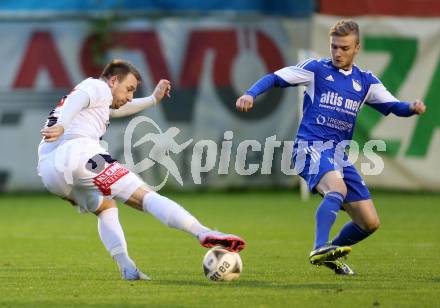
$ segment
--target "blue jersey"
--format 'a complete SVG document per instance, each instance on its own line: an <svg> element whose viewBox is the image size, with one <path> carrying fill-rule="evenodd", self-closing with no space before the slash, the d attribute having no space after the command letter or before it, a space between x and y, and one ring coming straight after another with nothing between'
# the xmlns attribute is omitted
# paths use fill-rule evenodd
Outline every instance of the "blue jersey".
<svg viewBox="0 0 440 308"><path fill-rule="evenodd" d="M279 87L285 87L302 85L306 87L303 106L303 118L298 131L297 139L311 141L325 141L332 140L336 142L352 139L356 119L361 107L366 103L386 116L391 112L399 116L409 116L414 114L408 103L399 102L371 72L361 70L355 64L350 71L335 68L330 59L309 59L295 66L286 67L264 77L257 81L246 93L255 97L274 86Z"/></svg>
<svg viewBox="0 0 440 308"><path fill-rule="evenodd" d="M295 166L301 169L299 175L305 179L311 191L315 191L316 186L324 174L333 170L340 170L342 165L335 159L338 153L335 148L318 151L314 143L309 144L310 141L332 141L336 143L343 141L351 141L357 116L362 106L367 104L386 116L391 112L397 115L406 117L414 114L410 104L398 101L371 72L364 71L353 65L350 71L339 69L333 65L330 59L309 59L298 65L284 68L263 77L256 82L246 93L254 98L273 87L305 86L303 109L303 118L300 124L294 148L293 159ZM370 199L370 194L357 170L350 164L342 168L342 172L347 189L347 195L344 201L351 202ZM301 147L301 141L306 141L306 148ZM345 161L348 157L344 154L341 158Z"/></svg>
<svg viewBox="0 0 440 308"><path fill-rule="evenodd" d="M300 64L276 71L275 74L291 86L302 85L306 86L303 105L303 118L298 131L297 138L301 140L333 140L337 142L352 139L356 119L361 107L366 103L387 116L393 105L399 102L382 84L371 72L364 71L353 65L351 71L344 71L333 66L330 59L310 59Z"/></svg>

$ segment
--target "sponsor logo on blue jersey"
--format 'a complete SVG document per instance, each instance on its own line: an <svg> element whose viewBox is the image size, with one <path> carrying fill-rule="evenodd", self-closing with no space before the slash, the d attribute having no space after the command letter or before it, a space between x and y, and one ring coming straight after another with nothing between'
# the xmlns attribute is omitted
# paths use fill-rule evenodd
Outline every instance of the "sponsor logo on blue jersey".
<svg viewBox="0 0 440 308"><path fill-rule="evenodd" d="M356 116L359 109L360 109L361 103L360 101L353 100L348 98L344 99L339 93L331 91L326 92L321 94L320 103L320 107L333 110L339 111L350 114ZM344 109L346 110L341 110L341 108ZM340 108L335 108L339 106Z"/></svg>
<svg viewBox="0 0 440 308"><path fill-rule="evenodd" d="M322 125L335 129L342 131L351 131L353 128L353 124L349 122L338 119L332 117L320 115L318 115L316 119L316 123Z"/></svg>

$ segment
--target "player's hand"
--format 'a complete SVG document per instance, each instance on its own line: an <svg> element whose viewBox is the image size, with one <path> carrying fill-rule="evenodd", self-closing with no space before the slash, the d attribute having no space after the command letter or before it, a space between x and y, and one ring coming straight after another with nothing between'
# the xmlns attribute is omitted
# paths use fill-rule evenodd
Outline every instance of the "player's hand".
<svg viewBox="0 0 440 308"><path fill-rule="evenodd" d="M421 100L417 100L411 104L411 110L415 112L414 113L419 115L424 113L426 110L426 105Z"/></svg>
<svg viewBox="0 0 440 308"><path fill-rule="evenodd" d="M242 112L246 112L251 109L253 108L254 100L254 99L251 95L247 95L245 94L238 98L236 102L236 109Z"/></svg>
<svg viewBox="0 0 440 308"><path fill-rule="evenodd" d="M43 134L44 140L44 141L48 142L52 142L56 141L59 137L63 135L64 131L64 127L62 125L58 124L55 125L50 127L44 128L41 131L42 136Z"/></svg>
<svg viewBox="0 0 440 308"><path fill-rule="evenodd" d="M156 86L153 92L153 94L156 99L156 103L159 103L165 96L170 97L171 85L170 81L163 79L161 79Z"/></svg>

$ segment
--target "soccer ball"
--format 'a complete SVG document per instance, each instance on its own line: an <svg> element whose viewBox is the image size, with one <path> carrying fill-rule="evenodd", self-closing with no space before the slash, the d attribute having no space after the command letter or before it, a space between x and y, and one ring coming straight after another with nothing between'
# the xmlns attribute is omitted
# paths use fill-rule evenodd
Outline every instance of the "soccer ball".
<svg viewBox="0 0 440 308"><path fill-rule="evenodd" d="M203 267L205 276L209 279L213 281L229 281L237 279L242 271L243 266L239 253L231 252L221 247L214 247L207 252L204 257L203 262Z"/></svg>

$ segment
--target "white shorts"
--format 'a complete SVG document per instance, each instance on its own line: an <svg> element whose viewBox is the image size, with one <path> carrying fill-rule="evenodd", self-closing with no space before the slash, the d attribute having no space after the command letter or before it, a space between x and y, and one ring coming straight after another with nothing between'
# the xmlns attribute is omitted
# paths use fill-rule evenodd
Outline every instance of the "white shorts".
<svg viewBox="0 0 440 308"><path fill-rule="evenodd" d="M110 199L115 198L119 201L124 202L140 187L146 184L135 174L110 156L107 151L103 148L94 140L87 138L77 138L60 143L54 150L43 155L45 149L41 150L46 144L40 145L39 154L38 173L41 178L44 185L50 192L64 199L72 201L79 206L80 212L96 212L104 198Z"/></svg>

